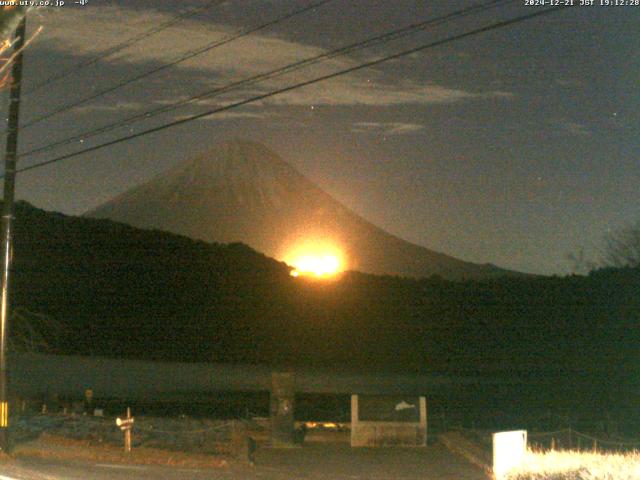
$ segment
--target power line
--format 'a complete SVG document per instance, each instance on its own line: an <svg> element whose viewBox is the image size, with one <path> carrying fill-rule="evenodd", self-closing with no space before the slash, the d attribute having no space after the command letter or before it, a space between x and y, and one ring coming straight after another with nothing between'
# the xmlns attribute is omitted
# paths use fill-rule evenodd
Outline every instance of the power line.
<svg viewBox="0 0 640 480"><path fill-rule="evenodd" d="M442 24L451 20L491 9L503 5L515 2L517 0L493 0L483 4L479 4L438 17L406 26L399 29L339 48L335 50L304 59L294 63L213 89L174 103L128 117L106 125L27 151L19 156L22 157L44 152L65 144L72 143L79 140L83 141L94 136L113 130L120 127L148 119L152 117L193 103L201 99L214 97L233 90L266 80L275 78L335 57L404 37L431 26Z"/></svg>
<svg viewBox="0 0 640 480"><path fill-rule="evenodd" d="M163 23L126 40L112 47L105 50L94 57L83 61L64 71L54 75L35 85L26 92L26 96L51 84L74 74L80 70L94 64L103 59L113 55L157 33L167 29L185 19L196 15L213 7L226 2L228 0L211 0L205 5L188 9L182 12Z"/></svg>
<svg viewBox="0 0 640 480"><path fill-rule="evenodd" d="M236 34L228 37L224 39L209 43L205 46L187 53L170 62L125 80L113 86L70 104L61 107L34 119L20 126L22 129L26 129L45 120L54 116L90 102L107 94L155 74L160 72L166 69L230 43L238 39L275 25L291 18L322 6L335 0L322 0L283 15L271 21L262 24L254 28L242 30Z"/></svg>
<svg viewBox="0 0 640 480"><path fill-rule="evenodd" d="M279 89L244 100L175 121L140 132L113 140L75 152L67 154L17 170L19 172L31 170L72 158L82 154L95 151L127 141L183 124L221 112L242 106L323 81L331 79L366 68L378 65L384 62L429 49L455 41L502 28L555 12L569 7L567 6L558 6L507 20L496 22L488 26L479 28L443 39L406 50L355 66Z"/></svg>

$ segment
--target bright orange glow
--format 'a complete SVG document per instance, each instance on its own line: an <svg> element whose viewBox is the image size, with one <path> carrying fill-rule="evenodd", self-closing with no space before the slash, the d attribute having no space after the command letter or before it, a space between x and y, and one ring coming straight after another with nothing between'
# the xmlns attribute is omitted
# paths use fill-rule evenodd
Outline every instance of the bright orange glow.
<svg viewBox="0 0 640 480"><path fill-rule="evenodd" d="M299 257L291 263L297 268L291 272L292 276L296 277L301 274L314 275L318 277L321 277L334 275L340 271L340 262L337 257L332 255L316 256L312 256L308 255Z"/></svg>
<svg viewBox="0 0 640 480"><path fill-rule="evenodd" d="M290 251L285 257L285 261L294 268L290 273L292 277L307 276L318 278L327 278L332 277L341 272L345 269L344 262L341 252L334 246L318 242L307 242Z"/></svg>

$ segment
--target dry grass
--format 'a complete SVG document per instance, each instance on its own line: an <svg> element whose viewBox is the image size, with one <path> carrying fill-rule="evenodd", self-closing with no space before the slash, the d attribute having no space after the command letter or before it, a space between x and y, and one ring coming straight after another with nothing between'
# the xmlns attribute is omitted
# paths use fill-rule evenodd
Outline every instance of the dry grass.
<svg viewBox="0 0 640 480"><path fill-rule="evenodd" d="M178 452L149 448L134 448L131 453L125 453L122 448L109 445L97 445L90 441L76 440L44 433L37 440L17 446L12 456L19 457L37 457L51 459L69 459L109 463L128 464L160 465L193 468L222 468L227 466L227 461L218 457L200 454Z"/></svg>
<svg viewBox="0 0 640 480"><path fill-rule="evenodd" d="M529 452L525 457L524 464L518 469L507 474L506 480L640 480L640 452L620 453L592 453L572 451Z"/></svg>

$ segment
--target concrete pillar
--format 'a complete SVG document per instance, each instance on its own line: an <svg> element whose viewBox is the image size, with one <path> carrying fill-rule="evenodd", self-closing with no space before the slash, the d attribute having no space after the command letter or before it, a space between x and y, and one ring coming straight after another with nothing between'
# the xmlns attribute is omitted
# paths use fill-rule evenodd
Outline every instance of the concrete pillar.
<svg viewBox="0 0 640 480"><path fill-rule="evenodd" d="M293 370L285 372L272 372L272 383L270 399L271 441L272 447L291 447L295 446L294 439L295 435L294 412L295 386L295 378Z"/></svg>
<svg viewBox="0 0 640 480"><path fill-rule="evenodd" d="M360 432L359 424L358 395L353 393L351 396L351 435L350 439L352 447L359 446Z"/></svg>
<svg viewBox="0 0 640 480"><path fill-rule="evenodd" d="M422 439L422 446L427 446L427 408L426 397L422 396L419 397L420 415L420 420L419 435Z"/></svg>

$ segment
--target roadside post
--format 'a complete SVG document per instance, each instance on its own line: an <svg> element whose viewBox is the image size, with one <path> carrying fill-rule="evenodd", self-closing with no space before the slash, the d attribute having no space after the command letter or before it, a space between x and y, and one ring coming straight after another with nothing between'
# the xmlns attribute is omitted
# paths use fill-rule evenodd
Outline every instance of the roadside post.
<svg viewBox="0 0 640 480"><path fill-rule="evenodd" d="M94 414L94 410L93 399L94 393L92 389L90 388L86 388L84 394L84 413L88 415L92 415Z"/></svg>
<svg viewBox="0 0 640 480"><path fill-rule="evenodd" d="M127 453L131 451L132 439L132 430L134 422L134 418L131 416L131 412L129 407L127 407L127 414L126 418L122 419L118 417L116 420L116 424L124 433L124 449Z"/></svg>

